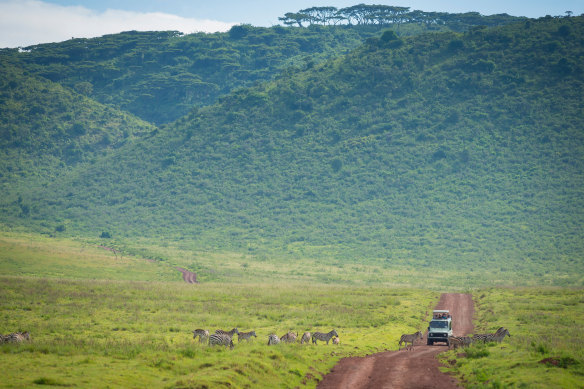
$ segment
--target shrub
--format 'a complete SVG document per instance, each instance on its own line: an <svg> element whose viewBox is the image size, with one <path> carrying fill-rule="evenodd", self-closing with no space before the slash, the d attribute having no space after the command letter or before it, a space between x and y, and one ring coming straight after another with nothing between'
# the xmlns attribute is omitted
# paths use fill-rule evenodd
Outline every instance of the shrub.
<svg viewBox="0 0 584 389"><path fill-rule="evenodd" d="M476 346L472 347L469 347L466 352L466 357L472 359L476 359L486 357L490 355L490 353L486 346Z"/></svg>

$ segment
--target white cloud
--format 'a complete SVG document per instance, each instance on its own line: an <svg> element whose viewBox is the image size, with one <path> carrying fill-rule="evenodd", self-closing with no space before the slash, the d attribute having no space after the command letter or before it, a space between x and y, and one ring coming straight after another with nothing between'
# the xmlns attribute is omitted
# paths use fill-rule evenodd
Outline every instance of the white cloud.
<svg viewBox="0 0 584 389"><path fill-rule="evenodd" d="M87 38L133 30L142 31L152 31L175 30L185 33L227 31L235 23L229 23L217 21L192 19L164 13L143 13L110 9L103 12L96 12L80 6L62 6L51 4L36 0L8 0L0 2L0 48L13 47L23 47L41 43L58 42L73 38Z"/></svg>

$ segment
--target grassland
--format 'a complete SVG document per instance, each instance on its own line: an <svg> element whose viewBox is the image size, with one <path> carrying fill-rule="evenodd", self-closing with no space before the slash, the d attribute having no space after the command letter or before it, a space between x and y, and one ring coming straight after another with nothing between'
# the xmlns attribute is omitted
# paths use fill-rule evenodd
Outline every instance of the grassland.
<svg viewBox="0 0 584 389"><path fill-rule="evenodd" d="M352 270L334 265L316 268L306 260L286 268L285 263L236 254L200 253L195 254L167 245L149 246L147 250L124 250L124 255L115 255L99 246L119 247L120 243L112 240L85 241L17 233L4 233L0 238L0 333L29 330L33 338L29 344L0 346L0 365L20 367L6 370L0 387L29 387L34 384L41 385L83 387L295 387L304 383L311 388L343 356L364 354L385 349L395 349L400 335L420 328L429 308L437 301L440 293L426 289L374 286L367 277L376 278L374 268L363 265L350 281L342 282L342 274ZM248 343L237 344L234 350L207 347L193 340L191 332L194 328L227 329L256 330L258 338ZM340 334L341 346L283 345L267 347L267 336L272 332L281 335L289 331L328 331L334 328ZM203 282L198 285L185 284L175 266L184 266L197 271L203 268ZM318 278L330 273L329 279Z"/></svg>
<svg viewBox="0 0 584 389"><path fill-rule="evenodd" d="M318 254L318 266L315 266L314 252L305 256L301 253L285 256L256 251L252 246L248 252L232 252L197 248L188 242L176 241L164 242L145 239L134 239L130 241L107 239L81 239L9 232L0 232L0 269L7 275L78 279L96 279L142 281L181 281L181 275L175 268L180 267L196 272L201 282L258 283L292 281L353 286L410 287L444 291L445 284L449 291L464 291L478 286L523 285L528 286L536 284L536 280L522 278L516 273L505 268L497 267L486 273L477 269L466 272L464 278L451 269L438 269L432 266L419 266L410 264L405 261L395 261L389 258L369 259L355 258L351 261ZM542 272L539 282L545 285L556 285L558 276ZM116 256L111 252L103 249L104 246L118 249L122 253Z"/></svg>
<svg viewBox="0 0 584 389"><path fill-rule="evenodd" d="M475 292L476 317L475 326L475 333L493 332L500 326L506 327L512 335L499 344L471 347L465 352L451 351L442 357L448 365L455 364L451 369L469 388L499 388L506 387L529 388L584 388L584 333L582 325L584 321L584 293L583 289L513 288L493 288Z"/></svg>
<svg viewBox="0 0 584 389"><path fill-rule="evenodd" d="M385 260L352 263L323 258L316 267L310 259L300 258L292 261L255 254L193 251L186 246L136 241L132 245L114 240L81 240L3 232L0 241L0 333L31 331L31 343L0 345L0 365L16 367L4 370L0 387L20 388L42 385L72 387L162 387L200 388L229 387L315 387L318 381L342 357L396 348L400 334L424 328L428 313L443 291L472 291L476 304L476 332L487 332L505 325L513 335L502 344L470 349L465 357L454 351L444 355L444 362L469 387L581 387L584 361L581 324L584 319L584 294L582 289L489 287L511 285L520 275L474 275L388 264ZM235 346L234 350L210 348L191 339L194 328L231 329L255 330L259 338ZM267 347L268 333L327 331L334 328L340 334L341 346L285 345ZM201 284L191 286L182 281L178 266L199 272ZM117 256L99 246L116 247L124 252Z"/></svg>
<svg viewBox="0 0 584 389"><path fill-rule="evenodd" d="M77 241L69 239L62 239L34 234L12 233L2 232L0 236L0 269L4 275L77 279L126 280L137 281L167 281L180 280L180 273L171 267L159 261L148 261L141 257L116 254L99 246L107 247L112 246L110 242L86 241Z"/></svg>
<svg viewBox="0 0 584 389"><path fill-rule="evenodd" d="M17 345L8 344L0 347L0 365L19 367L3 372L3 387L29 387L36 382L47 382L67 386L92 387L286 387L295 387L304 382L310 387L343 356L396 348L400 333L420 328L429 307L436 301L437 293L422 290L361 287L341 287L303 283L255 284L238 284L210 283L196 286L177 282L172 283L121 281L73 280L21 277L1 277L0 297L2 317L0 333L28 329L34 338L29 344ZM256 331L258 338L248 343L236 344L235 350L208 347L193 341L191 331L196 328L233 328ZM267 335L273 332L280 335L289 331L328 331L334 328L340 334L341 346L287 345L267 346Z"/></svg>

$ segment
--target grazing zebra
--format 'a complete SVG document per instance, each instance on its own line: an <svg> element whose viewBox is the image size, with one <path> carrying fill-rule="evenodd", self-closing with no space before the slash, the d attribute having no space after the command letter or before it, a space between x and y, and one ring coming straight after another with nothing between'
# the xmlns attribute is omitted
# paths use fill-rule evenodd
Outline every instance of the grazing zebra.
<svg viewBox="0 0 584 389"><path fill-rule="evenodd" d="M229 346L231 350L232 348L233 350L234 346L232 339L229 335L223 334L211 334L209 337L209 344L210 346L219 345Z"/></svg>
<svg viewBox="0 0 584 389"><path fill-rule="evenodd" d="M333 343L334 345L338 345L340 342L340 341L339 337L335 337L334 339L333 337Z"/></svg>
<svg viewBox="0 0 584 389"><path fill-rule="evenodd" d="M269 336L268 345L275 345L280 343L280 340L277 335L273 334L270 334Z"/></svg>
<svg viewBox="0 0 584 389"><path fill-rule="evenodd" d="M505 336L511 336L508 330L503 327L500 327L495 333L481 334L477 334L473 335L472 340L475 341L480 341L485 343L490 342L497 341L495 342L501 343L501 342Z"/></svg>
<svg viewBox="0 0 584 389"><path fill-rule="evenodd" d="M297 334L295 334L292 332L288 332L287 334L283 335L280 339L280 341L288 343L292 343L296 342L297 338Z"/></svg>
<svg viewBox="0 0 584 389"><path fill-rule="evenodd" d="M312 342L313 344L317 344L317 340L326 341L328 346L328 344L330 340L333 336L339 337L338 336L337 332L333 329L333 330L326 334L319 332L315 332L312 336Z"/></svg>
<svg viewBox="0 0 584 389"><path fill-rule="evenodd" d="M305 332L302 336L301 340L301 344L304 344L304 342L309 343L311 338L311 333L309 332Z"/></svg>
<svg viewBox="0 0 584 389"><path fill-rule="evenodd" d="M240 341L245 340L249 341L252 336L254 337L258 337L257 336L254 330L249 332L239 332L238 335L238 342L242 342Z"/></svg>
<svg viewBox="0 0 584 389"><path fill-rule="evenodd" d="M406 349L408 349L408 343L412 344L410 345L412 350L414 346L414 342L418 339L423 339L423 335L421 331L417 331L416 333L412 334L403 334L400 339L399 342L399 349L401 350L402 341L406 345Z"/></svg>
<svg viewBox="0 0 584 389"><path fill-rule="evenodd" d="M30 339L30 335L28 331L24 332L17 332L11 333L7 335L2 335L2 343L20 343L24 341L29 341Z"/></svg>
<svg viewBox="0 0 584 389"><path fill-rule="evenodd" d="M217 334L221 334L228 335L231 339L234 335L235 334L239 334L239 332L237 328L233 328L231 331L227 331L221 330L219 329L214 332Z"/></svg>
<svg viewBox="0 0 584 389"><path fill-rule="evenodd" d="M191 332L194 334L193 339L196 339L198 335L199 339L199 343L201 343L209 337L209 331L207 330L201 329L197 329Z"/></svg>

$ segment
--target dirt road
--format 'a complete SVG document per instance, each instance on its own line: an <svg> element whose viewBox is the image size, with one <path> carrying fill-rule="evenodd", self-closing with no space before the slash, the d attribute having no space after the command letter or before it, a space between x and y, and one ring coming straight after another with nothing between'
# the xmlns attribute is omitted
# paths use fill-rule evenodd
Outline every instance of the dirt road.
<svg viewBox="0 0 584 389"><path fill-rule="evenodd" d="M439 363L435 355L447 350L446 346L438 345L426 346L426 333L424 340L411 351L404 350L378 353L364 357L352 357L342 359L320 383L317 388L322 389L328 388L333 389L370 389L393 388L397 389L430 388L459 388L457 381L451 377L439 371ZM472 319L474 309L471 294L442 294L440 301L434 309L449 309L453 318L453 331L455 336L462 336L473 332Z"/></svg>
<svg viewBox="0 0 584 389"><path fill-rule="evenodd" d="M176 270L180 271L182 273L183 279L185 282L193 284L197 284L198 282L196 278L198 278L197 277L196 273L185 270L187 269L177 267Z"/></svg>

